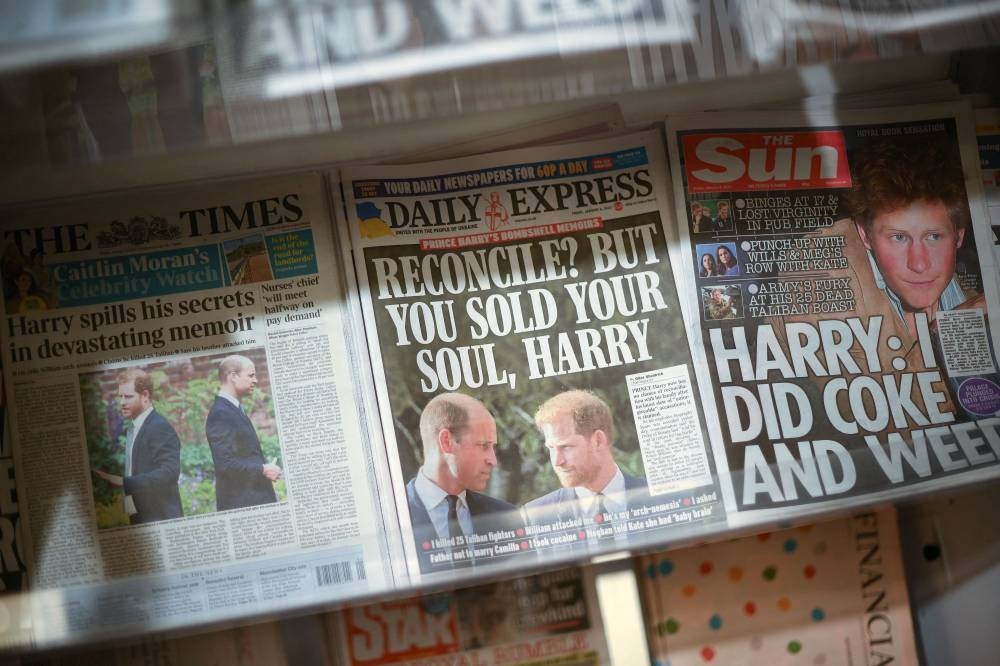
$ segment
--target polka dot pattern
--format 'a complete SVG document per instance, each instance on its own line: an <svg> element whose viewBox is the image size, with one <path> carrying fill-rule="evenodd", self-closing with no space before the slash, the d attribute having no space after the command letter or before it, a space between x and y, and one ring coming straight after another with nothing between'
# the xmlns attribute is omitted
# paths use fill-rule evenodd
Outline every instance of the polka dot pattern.
<svg viewBox="0 0 1000 666"><path fill-rule="evenodd" d="M708 544L647 558L640 572L645 584L665 590L664 606L672 615L663 614L650 626L664 646L652 655L659 663L650 666L749 666L754 663L808 666L831 666L838 661L840 618L846 608L835 585L845 574L846 551L840 541L840 534L821 525L807 525ZM832 626L827 620L832 612L838 617Z"/></svg>

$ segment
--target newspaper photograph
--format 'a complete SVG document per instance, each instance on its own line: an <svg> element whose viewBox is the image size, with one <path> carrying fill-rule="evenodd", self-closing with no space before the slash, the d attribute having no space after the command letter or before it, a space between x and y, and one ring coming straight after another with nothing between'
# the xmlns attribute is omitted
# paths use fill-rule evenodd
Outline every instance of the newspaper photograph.
<svg viewBox="0 0 1000 666"><path fill-rule="evenodd" d="M550 664L565 666L593 666L610 663L595 593L592 573L576 568L567 569L443 593L360 606L324 616L327 631L345 666L377 666L387 664L430 666L506 666Z"/></svg>
<svg viewBox="0 0 1000 666"><path fill-rule="evenodd" d="M655 132L610 139L409 166L373 166L344 169L345 204L400 521L410 570L416 576L619 549L724 522L699 405L684 321L674 285L669 233L661 213L668 210L661 140Z"/></svg>
<svg viewBox="0 0 1000 666"><path fill-rule="evenodd" d="M681 232L685 268L680 273L684 295L697 309L695 352L706 379L700 386L710 421L728 509L747 512L882 493L921 483L930 488L996 475L1000 443L1000 385L987 306L996 309L996 269L979 180L971 122L958 106L945 105L830 115L710 114L668 120L678 215L687 216Z"/></svg>
<svg viewBox="0 0 1000 666"><path fill-rule="evenodd" d="M0 265L4 302L3 345L24 538L22 545L32 582L31 604L35 641L42 645L222 620L359 595L392 586L371 448L359 422L342 323L343 277L335 263L327 192L320 173L73 201L59 206L9 211Z"/></svg>

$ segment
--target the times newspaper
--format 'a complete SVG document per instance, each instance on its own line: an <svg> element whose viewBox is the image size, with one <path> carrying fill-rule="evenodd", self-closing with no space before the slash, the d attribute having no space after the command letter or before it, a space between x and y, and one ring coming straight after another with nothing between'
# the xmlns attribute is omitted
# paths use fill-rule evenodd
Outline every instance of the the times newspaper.
<svg viewBox="0 0 1000 666"><path fill-rule="evenodd" d="M748 663L763 664L855 664L867 666L919 663L908 596L895 511L888 509L857 514L836 520L636 558L636 566L652 662L677 666Z"/></svg>
<svg viewBox="0 0 1000 666"><path fill-rule="evenodd" d="M668 207L660 134L646 134L411 166L354 168L343 171L345 207L357 271L393 484L410 570L415 575L530 564L535 559L577 556L705 528L724 519L700 411L684 322L674 283L670 233L662 218Z"/></svg>
<svg viewBox="0 0 1000 666"><path fill-rule="evenodd" d="M213 621L360 595L389 587L383 521L376 503L375 463L358 419L341 322L342 272L336 266L327 194L321 174L307 174L76 201L55 207L8 210L2 264L4 300L3 351L24 530L22 546L32 578L31 608L36 642L46 644Z"/></svg>
<svg viewBox="0 0 1000 666"><path fill-rule="evenodd" d="M416 666L513 666L524 665L595 666L609 662L604 632L594 591L592 570L567 569L443 593L361 606L326 616L327 634L339 651L340 663L346 666L378 666L389 664Z"/></svg>
<svg viewBox="0 0 1000 666"><path fill-rule="evenodd" d="M707 410L720 416L711 426L728 508L746 512L869 495L894 496L894 490L916 484L937 487L995 475L1000 447L1000 388L987 309L996 310L996 268L982 198L971 123L958 105L821 115L715 114L667 120L684 257L682 302L695 309L695 351L706 380L700 384Z"/></svg>

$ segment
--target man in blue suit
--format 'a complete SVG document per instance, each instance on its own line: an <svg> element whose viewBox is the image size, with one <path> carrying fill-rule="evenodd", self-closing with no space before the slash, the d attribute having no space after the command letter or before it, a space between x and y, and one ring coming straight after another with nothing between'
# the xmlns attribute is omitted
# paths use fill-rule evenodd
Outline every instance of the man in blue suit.
<svg viewBox="0 0 1000 666"><path fill-rule="evenodd" d="M216 487L216 504L219 511L277 502L273 484L283 476L279 466L267 462L264 458L259 439L253 424L241 406L240 400L251 392L258 382L254 364L248 357L232 355L223 359L219 366L220 390L208 414L205 429L215 467Z"/></svg>
<svg viewBox="0 0 1000 666"><path fill-rule="evenodd" d="M513 541L517 530L524 527L513 504L483 494L497 461L496 454L497 434L495 421L483 404L474 398L458 393L436 395L425 407L420 417L420 433L425 460L414 478L407 483L406 491L414 537L422 572L474 564L474 558L455 561L447 559L453 548L433 546L434 541L456 544L454 550L464 550L470 536L504 531L504 540Z"/></svg>
<svg viewBox="0 0 1000 666"><path fill-rule="evenodd" d="M119 407L123 417L131 421L126 433L126 446L124 472L120 477L95 468L94 473L113 486L122 488L124 493L124 508L132 525L182 517L183 513L178 489L180 441L172 425L152 407L153 385L149 375L139 368L128 369L118 377L118 393Z"/></svg>
<svg viewBox="0 0 1000 666"><path fill-rule="evenodd" d="M605 530L619 518L627 516L630 509L648 503L650 499L645 479L624 474L613 458L613 417L608 404L589 391L571 390L559 394L546 401L536 412L535 421L544 438L552 466L563 487L525 504L523 510L526 522L535 525L581 520L586 527L603 526ZM627 537L620 533L613 536L617 545L627 545Z"/></svg>

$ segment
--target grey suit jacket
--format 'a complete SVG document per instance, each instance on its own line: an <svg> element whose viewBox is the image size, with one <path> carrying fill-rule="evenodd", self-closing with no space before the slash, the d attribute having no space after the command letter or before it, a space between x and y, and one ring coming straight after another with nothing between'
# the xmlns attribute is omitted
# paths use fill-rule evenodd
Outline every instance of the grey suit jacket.
<svg viewBox="0 0 1000 666"><path fill-rule="evenodd" d="M567 520L572 520L577 517L575 509L578 501L574 488L561 488L525 504L522 511L525 522L532 525L550 524ZM645 479L624 474L625 488L628 494L627 501L630 508L646 504L651 499Z"/></svg>

